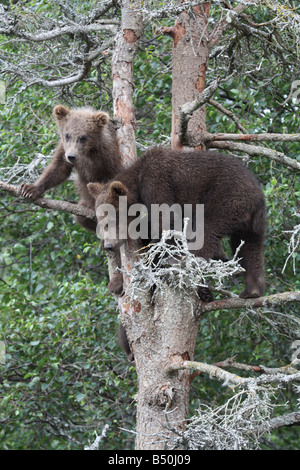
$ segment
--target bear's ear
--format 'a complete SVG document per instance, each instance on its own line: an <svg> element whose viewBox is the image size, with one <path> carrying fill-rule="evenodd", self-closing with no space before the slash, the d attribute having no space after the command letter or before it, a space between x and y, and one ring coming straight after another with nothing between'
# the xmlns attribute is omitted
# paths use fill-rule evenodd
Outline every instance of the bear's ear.
<svg viewBox="0 0 300 470"><path fill-rule="evenodd" d="M89 192L92 197L94 197L95 200L97 200L98 196L99 196L103 189L104 185L97 182L95 183L88 183L87 186Z"/></svg>
<svg viewBox="0 0 300 470"><path fill-rule="evenodd" d="M53 114L58 122L63 120L69 115L70 111L70 109L62 105L58 105L54 107Z"/></svg>
<svg viewBox="0 0 300 470"><path fill-rule="evenodd" d="M111 183L109 189L109 193L110 197L114 200L119 198L119 196L128 196L128 190L122 183L118 181L115 181Z"/></svg>
<svg viewBox="0 0 300 470"><path fill-rule="evenodd" d="M95 123L100 127L104 127L109 121L109 116L107 113L100 111L98 111L94 113L92 117Z"/></svg>

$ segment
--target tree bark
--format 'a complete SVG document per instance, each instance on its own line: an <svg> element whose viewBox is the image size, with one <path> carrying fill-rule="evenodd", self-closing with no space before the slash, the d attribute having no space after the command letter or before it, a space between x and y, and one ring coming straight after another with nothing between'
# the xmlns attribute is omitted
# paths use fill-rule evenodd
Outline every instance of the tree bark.
<svg viewBox="0 0 300 470"><path fill-rule="evenodd" d="M199 322L190 303L177 292L166 287L164 293L159 295L153 307L142 310L135 320L134 352L136 359L136 365L138 372L137 427L136 449L166 449L166 437L174 437L173 431L183 431L185 427L189 409L190 373L187 369L173 372L165 372L167 366L193 357Z"/></svg>
<svg viewBox="0 0 300 470"><path fill-rule="evenodd" d="M197 303L195 293L191 292L189 298L183 297L180 292L174 290L166 285L164 291L156 294L154 303L151 302L150 292L140 295L138 301L132 302L120 297L119 304L122 314L122 320L126 330L130 345L134 355L138 379L136 439L135 450L162 450L166 448L167 438L174 437L174 432L184 429L188 413L190 385L190 372L186 370L170 370L170 364L180 364L184 361L193 359L196 338L199 325L199 317L196 313L196 307ZM133 260L127 256L127 260Z"/></svg>
<svg viewBox="0 0 300 470"><path fill-rule="evenodd" d="M199 323L198 317L194 314L196 310L196 296L191 292L190 298L183 297L181 291L174 291L166 285L164 291L155 295L155 303L151 303L150 293L143 293L137 301L131 301L124 295L118 299L118 303L122 321L135 359L138 380L136 438L136 450L163 450L166 445L166 437L172 435L174 431L184 429L188 414L190 371L182 370L168 372L167 365L180 363L184 360L192 360ZM179 106L196 99L204 88L208 54L206 35L207 16L209 9L209 2L203 6L195 8L195 18L185 13L181 14L181 21L176 24L172 33L174 42L173 83L173 119L172 148L183 148L178 136ZM118 36L113 60L114 110L120 125L118 136L122 158L125 165L129 165L136 159L134 110L132 101L133 87L133 62L140 37L143 31L143 21L134 9L136 3L125 0L123 4L122 15L122 29ZM121 254L121 262L124 272L124 287L128 284L136 256L134 243L130 240ZM205 131L205 111L199 108L190 119L187 130L193 134Z"/></svg>
<svg viewBox="0 0 300 470"><path fill-rule="evenodd" d="M113 98L114 114L117 118L119 122L119 126L117 130L117 136L121 155L124 166L128 166L136 160L135 122L134 109L132 99L134 87L133 65L138 46L139 40L143 33L144 27L142 16L138 12L138 2L134 0L123 0L121 29L116 38L116 45L113 57L112 67L113 81Z"/></svg>
<svg viewBox="0 0 300 470"><path fill-rule="evenodd" d="M193 8L193 17L186 12L181 13L180 18L176 23L174 27L165 29L165 33L170 34L173 39L173 58L172 81L172 123L171 146L174 149L183 149L183 144L180 140L178 127L179 123L179 108L186 103L193 102L204 89L209 52L207 33L207 24L210 7L210 1L204 4ZM195 140L200 141L201 133L206 130L205 113L205 108L201 108L194 112L188 124L188 133L192 134ZM198 145L197 148L201 149L203 145Z"/></svg>

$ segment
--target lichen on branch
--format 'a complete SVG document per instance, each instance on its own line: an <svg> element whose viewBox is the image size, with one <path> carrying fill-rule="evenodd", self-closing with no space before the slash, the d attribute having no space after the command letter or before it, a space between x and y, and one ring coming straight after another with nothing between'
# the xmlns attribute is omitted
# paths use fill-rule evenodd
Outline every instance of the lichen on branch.
<svg viewBox="0 0 300 470"><path fill-rule="evenodd" d="M238 254L243 242L241 243L232 259L226 262L219 260L207 260L197 257L189 251L188 241L186 235L188 219L184 219L184 224L183 231L170 230L164 231L159 242L144 247L138 251L138 259L135 263L131 273L126 273L130 278L130 282L126 290L126 295L133 300L137 300L142 292L146 290L151 291L155 286L154 295L158 292L163 292L166 285L180 291L182 295L189 299L191 291L196 291L200 287L209 287L212 283L215 291L223 289L225 279L244 271L239 262Z"/></svg>

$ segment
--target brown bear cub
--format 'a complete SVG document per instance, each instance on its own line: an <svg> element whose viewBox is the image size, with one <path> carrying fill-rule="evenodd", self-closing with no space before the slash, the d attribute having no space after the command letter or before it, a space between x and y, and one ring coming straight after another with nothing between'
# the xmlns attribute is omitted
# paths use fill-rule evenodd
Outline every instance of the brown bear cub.
<svg viewBox="0 0 300 470"><path fill-rule="evenodd" d="M73 169L77 172L76 187L80 195L80 204L91 209L95 209L95 202L87 189L87 183L92 182L106 182L113 178L116 173L121 170L121 162L115 129L106 112L96 111L91 108L80 108L71 110L61 104L54 108L53 113L59 128L61 138L51 163L46 168L38 180L33 184L22 183L20 190L22 196L35 199L39 197L47 190L67 180ZM95 231L97 225L93 220L76 215L76 221L85 228Z"/></svg>
<svg viewBox="0 0 300 470"><path fill-rule="evenodd" d="M229 236L233 254L243 239L244 243L239 253L241 264L245 270L245 290L239 295L244 298L263 296L265 286L263 270L263 244L266 221L266 213L264 195L255 177L246 166L234 157L213 152L183 152L160 148L154 148L149 151L130 167L121 171L111 181L104 184L94 183L88 184L88 190L96 200L96 210L102 204L113 204L118 217L119 196L127 196L128 206L138 203L146 206L150 224L151 204L178 204L182 206L186 204L204 204L204 244L201 248L190 252L206 259L225 259L220 239ZM117 249L122 241L118 239L106 240L104 248Z"/></svg>

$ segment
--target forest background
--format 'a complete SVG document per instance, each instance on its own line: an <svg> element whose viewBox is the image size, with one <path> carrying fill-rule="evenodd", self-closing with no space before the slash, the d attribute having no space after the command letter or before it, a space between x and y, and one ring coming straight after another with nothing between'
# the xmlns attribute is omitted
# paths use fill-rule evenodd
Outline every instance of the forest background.
<svg viewBox="0 0 300 470"><path fill-rule="evenodd" d="M134 365L129 363L117 344L118 313L115 301L107 292L107 261L95 236L76 225L71 216L57 211L46 211L1 192L0 209L0 300L1 304L0 339L5 343L5 363L1 367L0 447L6 449L79 449L93 441L96 431L99 435L107 423L106 437L100 442L103 449L133 449L134 435L124 430L133 430L135 425L136 374ZM3 72L2 79L6 87L5 98L0 106L0 154L1 158L0 179L15 184L35 179L50 157L58 141L57 130L52 118L52 109L58 102L73 106L89 105L112 112L111 62L114 30L97 33L106 46L83 79L62 87L30 82L31 70L35 69L49 81L55 76L65 76L68 63L71 70L77 63L68 59L68 34L58 49L54 40L50 51L39 42L33 46L32 62L27 64L28 76L20 76L21 64L32 52L27 43L10 40L1 34L0 58L9 54L14 75ZM299 47L292 35L286 34L285 63L237 28L231 50L213 56L207 76L209 82L226 73L229 78L220 84L214 96L215 100L234 114L234 121L209 102L206 106L207 130L211 133L236 132L237 124L250 133L299 133L300 123L297 87L292 87L299 77ZM280 323L281 312L298 315L297 304L265 311L263 317L256 312L216 311L208 313L201 318L195 358L214 364L237 355L239 362L279 367L291 363L295 336ZM174 25L175 15L155 15L147 25L134 62L136 135L138 154L155 144L169 144L171 131L172 41L161 29ZM291 233L299 222L296 214L299 195L299 178L291 169L271 159L255 156L248 164L262 184L266 198L268 214L268 234L265 246L267 295L299 289L295 255L288 258ZM1 3L12 9L31 9L23 17L28 31L35 31L41 17L47 23L59 24L67 18L88 18L99 3L110 5L103 17L117 29L121 12L119 2L73 1L66 2L41 0L33 2ZM218 382L202 376L192 381L190 411L192 416L200 403L219 406L230 393ZM263 448L299 449L299 430L285 427L264 438ZM297 399L293 386L280 388L278 414L297 410ZM273 12L265 1L251 11L251 18L261 25L280 17L280 9ZM299 155L299 142L271 142L270 147L294 159ZM49 194L56 199L77 201L71 180ZM210 19L212 28L221 14L220 1L215 3ZM79 39L73 37L71 54L80 61ZM240 292L239 282L230 280L231 292ZM288 2L292 12L300 14L297 2ZM165 8L165 2L155 2L157 10ZM247 57L248 70L243 69L243 57ZM41 59L39 66L34 62L38 54ZM283 8L287 2L273 2Z"/></svg>

